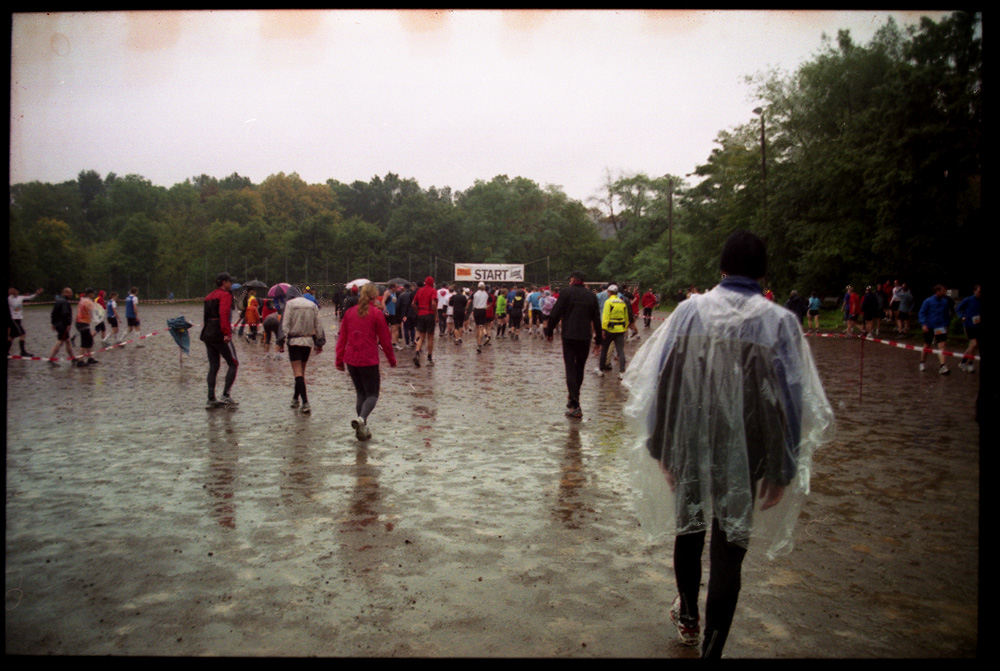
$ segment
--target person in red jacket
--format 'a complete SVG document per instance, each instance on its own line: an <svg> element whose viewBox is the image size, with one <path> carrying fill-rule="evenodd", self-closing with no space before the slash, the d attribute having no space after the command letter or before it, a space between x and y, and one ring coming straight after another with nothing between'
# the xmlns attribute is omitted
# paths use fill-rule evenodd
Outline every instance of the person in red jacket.
<svg viewBox="0 0 1000 671"><path fill-rule="evenodd" d="M239 404L229 395L235 381L239 363L235 348L232 342L232 332L231 321L233 302L231 290L234 279L224 271L216 277L217 288L205 298L203 327L200 338L206 345L209 364L207 380L208 386L208 400L205 407L209 409L222 406L235 407ZM222 397L218 401L215 394L217 375L223 358L227 364L227 370Z"/></svg>
<svg viewBox="0 0 1000 671"><path fill-rule="evenodd" d="M641 304L645 328L650 328L652 312L658 303L656 297L651 288L649 288L646 293L642 295Z"/></svg>
<svg viewBox="0 0 1000 671"><path fill-rule="evenodd" d="M434 279L429 275L425 280L423 286L414 293L413 304L417 311L417 321L416 325L417 337L417 343L413 360L415 366L419 368L421 350L426 342L427 364L433 365L433 350L435 330L435 319L438 299L438 295L434 288Z"/></svg>
<svg viewBox="0 0 1000 671"><path fill-rule="evenodd" d="M341 323L336 346L336 368L342 371L346 369L350 375L356 391L356 410L359 417L351 422L358 440L367 440L372 436L367 424L367 420L376 405L380 391L379 348L383 351L391 367L396 367L397 363L392 345L391 333L383 311L377 308L378 291L374 284L365 284L360 291L359 304L346 312ZM434 327L433 312L431 312L431 332Z"/></svg>

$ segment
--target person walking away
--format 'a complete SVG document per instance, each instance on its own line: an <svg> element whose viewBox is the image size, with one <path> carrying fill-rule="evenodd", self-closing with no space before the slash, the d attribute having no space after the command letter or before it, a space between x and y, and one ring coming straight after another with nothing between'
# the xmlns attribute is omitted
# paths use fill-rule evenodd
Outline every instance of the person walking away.
<svg viewBox="0 0 1000 671"><path fill-rule="evenodd" d="M42 293L43 289L40 288L33 294L25 296L20 296L17 288L11 287L8 293L8 303L10 318L12 321L12 331L9 335L8 346L8 354L14 336L19 340L20 355L24 357L32 357L34 355L26 351L25 344L26 331L23 326L23 303L34 299Z"/></svg>
<svg viewBox="0 0 1000 671"><path fill-rule="evenodd" d="M645 294L642 295L641 304L644 323L644 327L647 329L651 327L652 312L658 305L658 301L650 286Z"/></svg>
<svg viewBox="0 0 1000 671"><path fill-rule="evenodd" d="M124 339L127 339L134 330L137 335L141 335L140 330L141 324L138 313L138 305L139 301L137 296L138 288L132 287L129 294L126 298L125 303L125 314L128 327Z"/></svg>
<svg viewBox="0 0 1000 671"><path fill-rule="evenodd" d="M601 319L596 296L584 285L584 273L578 270L572 272L569 277L570 285L560 293L559 298L553 308L544 335L550 343L553 339L553 333L561 321L562 325L561 334L568 397L565 414L573 418L582 418L582 409L580 403L580 395L590 343L593 340L595 354L600 351L602 329Z"/></svg>
<svg viewBox="0 0 1000 671"><path fill-rule="evenodd" d="M396 283L390 282L387 289L384 294L382 299L387 323L390 329L392 345L394 349L398 350L402 348L399 344L399 320L397 315L398 293Z"/></svg>
<svg viewBox="0 0 1000 671"><path fill-rule="evenodd" d="M596 372L598 376L603 376L606 369L611 369L610 365L605 366L611 344L615 346L619 363L619 379L623 378L626 368L625 348L624 348L626 332L630 324L634 322L634 317L630 304L618 296L618 285L609 285L608 290L609 297L604 304L601 325L603 336L601 345L600 364Z"/></svg>
<svg viewBox="0 0 1000 671"><path fill-rule="evenodd" d="M497 338L506 338L506 328L508 319L507 314L507 301L505 288L501 288L496 292L495 303L495 310L497 329Z"/></svg>
<svg viewBox="0 0 1000 671"><path fill-rule="evenodd" d="M821 302L816 292L812 292L808 301L808 311L807 324L812 327L812 331L815 333L819 333L819 321Z"/></svg>
<svg viewBox="0 0 1000 671"><path fill-rule="evenodd" d="M454 324L453 333L453 340L455 345L460 345L463 341L462 334L464 330L465 322L468 309L468 299L457 285L452 287L452 293L449 299L449 305L452 311L452 316Z"/></svg>
<svg viewBox="0 0 1000 671"><path fill-rule="evenodd" d="M873 287L870 285L866 287L865 294L861 302L861 310L863 317L863 321L862 338L871 335L878 336L879 328L879 318L882 310Z"/></svg>
<svg viewBox="0 0 1000 671"><path fill-rule="evenodd" d="M105 319L107 314L107 303L105 298L106 292L103 290L99 290L97 296L94 301L98 308L94 313L94 318L92 324L95 337L100 337L102 343L106 342L107 336L107 331L105 323Z"/></svg>
<svg viewBox="0 0 1000 671"><path fill-rule="evenodd" d="M483 342L486 336L487 324L487 315L488 293L486 290L484 282L479 282L477 291L472 295L472 305L473 317L476 328L477 353L481 353Z"/></svg>
<svg viewBox="0 0 1000 671"><path fill-rule="evenodd" d="M282 315L280 311L273 309L273 304L271 300L266 300L264 305L262 325L263 329L263 341L265 353L265 359L271 359L270 348L273 340L279 354L284 352L284 346L278 344L279 340L283 344L284 336L281 327L281 323Z"/></svg>
<svg viewBox="0 0 1000 671"><path fill-rule="evenodd" d="M909 334L911 318L915 301L907 283L903 282L899 295L899 309L897 315L897 324L900 337L907 337Z"/></svg>
<svg viewBox="0 0 1000 671"><path fill-rule="evenodd" d="M702 658L718 658L723 652L739 597L743 557L751 546L763 550L772 558L789 552L798 510L809 487L809 471L814 450L832 438L833 412L824 392L809 347L794 314L761 295L759 280L766 272L766 251L762 239L746 231L736 231L725 242L720 261L722 281L712 290L684 301L636 354L624 382L630 393L624 411L637 435L631 468L641 522L646 531L674 534L674 570L678 594L669 612L682 644L701 647ZM708 585L703 638L699 608L703 547L711 529Z"/></svg>
<svg viewBox="0 0 1000 671"><path fill-rule="evenodd" d="M412 301L414 293L413 287L410 283L406 283L398 300L397 311L405 347L415 347L416 333L415 327L416 321L416 313Z"/></svg>
<svg viewBox="0 0 1000 671"><path fill-rule="evenodd" d="M919 371L926 371L925 361L932 350L932 345L937 345L939 364L939 374L946 374L951 373L945 362L944 348L947 340L947 333L951 318L951 309L952 303L947 295L947 288L940 284L934 287L933 294L922 302L918 315L918 320L921 325L925 346L922 350Z"/></svg>
<svg viewBox="0 0 1000 671"><path fill-rule="evenodd" d="M433 351L438 295L434 288L434 281L431 276L427 276L422 287L415 292L413 301L417 312L416 322L417 342L413 362L416 367L420 367L420 357L422 349L426 349L428 365L433 365Z"/></svg>
<svg viewBox="0 0 1000 671"><path fill-rule="evenodd" d="M81 368L99 363L92 357L93 339L93 334L91 330L91 323L96 305L93 300L94 289L88 288L83 291L77 307L76 328L80 337L80 347L81 353L80 358L76 362L76 366Z"/></svg>
<svg viewBox="0 0 1000 671"><path fill-rule="evenodd" d="M118 296L117 292L111 291L106 306L106 318L110 328L110 332L104 339L105 344L109 339L115 346L119 341L119 322L117 308L118 305L117 300Z"/></svg>
<svg viewBox="0 0 1000 671"><path fill-rule="evenodd" d="M962 301L957 308L956 312L962 319L966 335L969 343L959 367L969 373L975 373L974 359L978 345L980 326L980 308L981 286L977 284L974 288L973 294Z"/></svg>
<svg viewBox="0 0 1000 671"><path fill-rule="evenodd" d="M390 366L395 368L397 363L391 343L391 334L383 314L371 305L377 296L377 290L371 285L364 285L358 305L345 313L338 336L336 347L336 368L342 371L347 369L356 390L356 419L351 422L358 440L368 440L372 435L367 421L377 402L380 392L379 348L381 348ZM434 327L434 313L432 310L429 323L432 335ZM433 280L425 285L433 291ZM436 296L432 293L435 301L431 304L436 307Z"/></svg>
<svg viewBox="0 0 1000 671"><path fill-rule="evenodd" d="M284 304L282 320L283 334L278 342L279 346L286 345L294 379L294 390L290 408L299 409L302 414L311 414L311 408L308 399L305 370L312 350L319 355L326 343L325 333L319 315L319 307L317 303L300 294L296 287L291 287L285 295L292 297ZM366 284L365 287L371 287L371 292L378 293L374 285Z"/></svg>
<svg viewBox="0 0 1000 671"><path fill-rule="evenodd" d="M200 338L205 343L209 366L207 377L208 397L206 408L226 407L235 408L240 404L231 397L231 391L236 379L239 363L232 337L232 322L233 298L231 289L234 279L226 271L217 275L216 282L217 288L205 297L203 325ZM216 382L222 359L226 361L227 367L222 397L216 400Z"/></svg>
<svg viewBox="0 0 1000 671"><path fill-rule="evenodd" d="M73 293L71 288L65 287L61 294L57 295L50 316L50 323L57 336L57 342L51 350L49 361L52 366L58 366L58 360L55 356L63 345L71 362L76 358L72 348L70 331L73 324L73 318L72 303Z"/></svg>
<svg viewBox="0 0 1000 671"><path fill-rule="evenodd" d="M261 320L258 307L258 300L254 289L250 289L248 295L245 316L245 323L249 328L249 332L246 337L248 343L256 343L257 337L258 326Z"/></svg>

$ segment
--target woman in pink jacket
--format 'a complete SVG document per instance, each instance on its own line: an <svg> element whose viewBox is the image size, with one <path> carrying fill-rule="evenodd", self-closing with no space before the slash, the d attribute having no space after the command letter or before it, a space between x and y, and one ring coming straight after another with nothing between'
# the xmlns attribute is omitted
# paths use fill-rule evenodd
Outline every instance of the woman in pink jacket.
<svg viewBox="0 0 1000 671"><path fill-rule="evenodd" d="M371 432L367 425L367 419L377 402L380 389L379 348L383 351L391 367L396 367L397 363L392 346L390 330L382 310L377 309L378 289L370 282L361 288L358 304L347 311L342 319L336 346L336 368L349 371L357 393L356 408L358 418L351 422L359 441L371 438Z"/></svg>

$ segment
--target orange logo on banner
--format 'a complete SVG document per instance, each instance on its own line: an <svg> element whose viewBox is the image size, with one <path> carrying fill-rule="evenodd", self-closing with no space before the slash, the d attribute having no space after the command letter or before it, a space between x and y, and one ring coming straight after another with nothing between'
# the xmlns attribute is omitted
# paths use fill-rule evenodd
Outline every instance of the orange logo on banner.
<svg viewBox="0 0 1000 671"><path fill-rule="evenodd" d="M472 273L471 268L456 267L456 277L471 277Z"/></svg>

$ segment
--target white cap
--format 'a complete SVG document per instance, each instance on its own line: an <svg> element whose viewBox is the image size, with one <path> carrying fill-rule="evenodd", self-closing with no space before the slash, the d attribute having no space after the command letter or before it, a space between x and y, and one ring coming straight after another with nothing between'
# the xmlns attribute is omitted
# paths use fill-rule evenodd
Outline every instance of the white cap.
<svg viewBox="0 0 1000 671"><path fill-rule="evenodd" d="M608 287L607 291L610 293L618 293L618 286L613 284Z"/></svg>
<svg viewBox="0 0 1000 671"><path fill-rule="evenodd" d="M485 283L481 281L478 285L479 288L485 288Z"/></svg>

